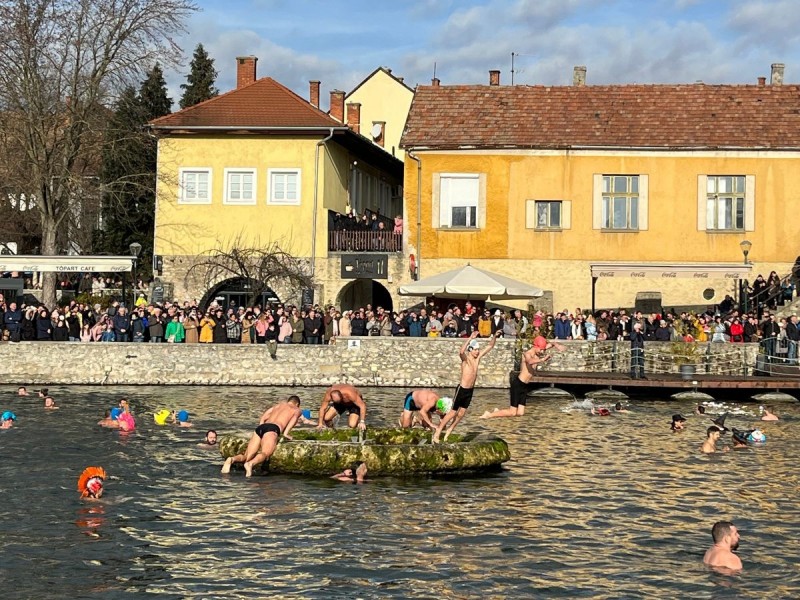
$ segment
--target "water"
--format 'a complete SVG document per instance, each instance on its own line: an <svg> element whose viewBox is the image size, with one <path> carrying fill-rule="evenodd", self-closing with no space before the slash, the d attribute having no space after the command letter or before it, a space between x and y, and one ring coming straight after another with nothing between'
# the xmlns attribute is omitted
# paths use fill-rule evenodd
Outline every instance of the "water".
<svg viewBox="0 0 800 600"><path fill-rule="evenodd" d="M502 473L484 477L375 480L361 487L318 478L271 476L245 480L241 472L221 477L219 455L196 447L208 426L223 432L249 430L268 400L287 393L274 388L53 388L60 410L45 412L37 398L16 398L9 388L0 399L0 408L16 411L19 426L0 433L0 527L3 543L0 572L6 597L128 598L157 593L168 598L231 598L279 596L314 598L479 598L536 597L598 598L689 597L696 598L799 597L800 589L800 510L797 506L800 407L795 403L778 404L782 422L763 424L769 440L765 447L708 456L697 452L710 418L691 417L693 405L672 401L631 403L631 414L592 418L570 400L535 401L523 419L484 421L475 418L488 407L508 405L506 391L478 391L464 430L493 430L510 442L513 459ZM746 570L738 577L725 577L708 572L701 563L714 520L732 518L743 535L740 552ZM139 418L137 432L128 436L96 426L102 412L126 394ZM402 390L365 390L371 424L394 424L401 410ZM91 464L103 465L112 477L101 503L80 502L74 485L81 470ZM148 414L162 407L189 409L195 429L157 428ZM727 425L745 428L752 423L759 405L732 403L723 408L741 409L744 414L729 416ZM690 418L687 431L669 433L670 415L677 411ZM320 403L321 389L298 390L306 405Z"/></svg>

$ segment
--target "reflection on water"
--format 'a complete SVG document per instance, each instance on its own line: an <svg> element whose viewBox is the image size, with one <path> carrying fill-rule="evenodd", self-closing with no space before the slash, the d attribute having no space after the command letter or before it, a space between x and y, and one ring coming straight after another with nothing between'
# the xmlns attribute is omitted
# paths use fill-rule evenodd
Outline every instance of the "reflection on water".
<svg viewBox="0 0 800 600"><path fill-rule="evenodd" d="M210 426L222 433L250 430L268 401L284 394L285 390L236 388L66 388L53 390L63 409L46 413L35 399L16 398L6 389L0 408L14 408L19 426L0 432L0 525L4 534L0 570L6 595L21 597L125 597L157 592L168 597L257 597L272 594L322 598L387 597L409 598L514 597L759 597L769 590L774 598L800 596L800 511L797 506L800 407L793 403L777 406L784 421L764 424L769 442L764 447L707 456L697 452L710 418L691 416L693 404L670 401L631 403L629 414L594 418L571 400L533 401L522 420L477 420L485 409L508 404L506 391L478 391L464 430L492 430L509 441L513 459L501 473L472 478L385 479L358 486L317 478L274 476L245 480L241 473L219 476L220 457L196 446ZM743 575L730 579L710 573L700 564L713 521L732 518L742 533ZM127 436L95 426L98 419L122 395L128 395L138 416L137 431ZM403 390L366 390L371 423L394 424L402 408ZM80 502L74 484L80 472L89 464L103 465L111 476L101 502ZM189 410L195 429L157 428L149 414L162 407ZM726 404L728 427L748 428L757 414L757 405ZM686 432L669 433L670 415L677 411L690 418ZM320 403L321 389L299 390L306 405Z"/></svg>

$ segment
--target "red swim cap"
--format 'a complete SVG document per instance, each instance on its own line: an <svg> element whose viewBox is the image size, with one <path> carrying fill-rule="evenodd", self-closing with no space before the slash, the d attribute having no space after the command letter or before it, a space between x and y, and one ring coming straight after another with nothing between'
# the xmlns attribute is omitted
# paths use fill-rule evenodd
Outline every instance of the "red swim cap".
<svg viewBox="0 0 800 600"><path fill-rule="evenodd" d="M533 344L535 348L540 349L546 349L547 345L547 343L546 339L542 336L538 336L533 340Z"/></svg>

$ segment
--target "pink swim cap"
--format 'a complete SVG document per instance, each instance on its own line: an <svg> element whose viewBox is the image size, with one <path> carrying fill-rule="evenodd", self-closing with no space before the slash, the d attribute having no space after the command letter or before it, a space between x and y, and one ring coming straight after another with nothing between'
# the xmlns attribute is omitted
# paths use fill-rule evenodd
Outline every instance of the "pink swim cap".
<svg viewBox="0 0 800 600"><path fill-rule="evenodd" d="M535 348L540 349L546 349L547 345L547 343L546 339L542 336L538 336L533 340L533 344Z"/></svg>

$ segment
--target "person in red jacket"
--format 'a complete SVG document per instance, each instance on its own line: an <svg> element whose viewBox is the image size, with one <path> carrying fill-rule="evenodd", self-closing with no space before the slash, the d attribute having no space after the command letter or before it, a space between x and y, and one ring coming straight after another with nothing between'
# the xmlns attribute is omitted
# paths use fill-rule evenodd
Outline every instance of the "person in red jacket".
<svg viewBox="0 0 800 600"><path fill-rule="evenodd" d="M733 321L730 326L730 334L732 342L744 342L744 328L739 318L737 316Z"/></svg>

